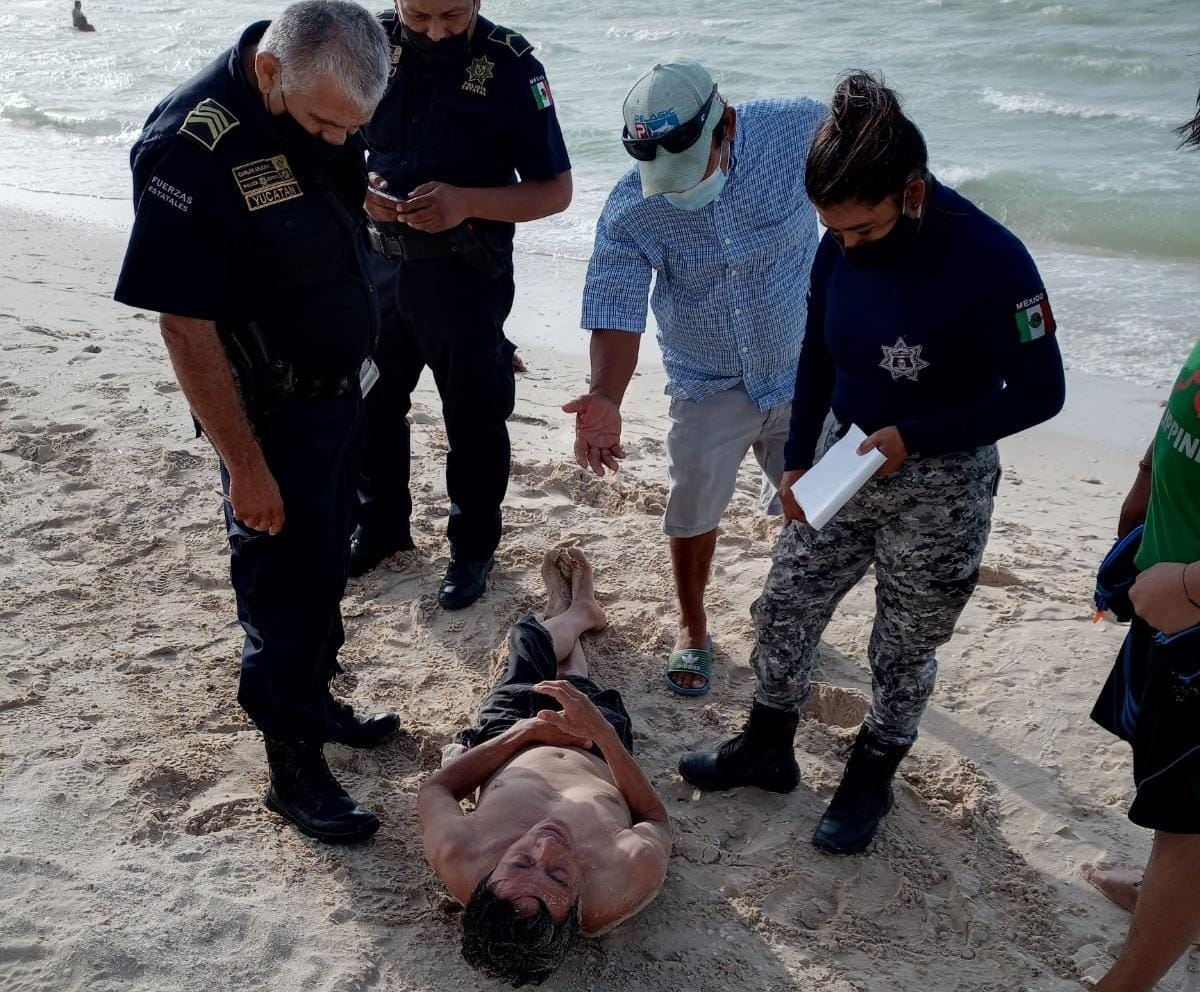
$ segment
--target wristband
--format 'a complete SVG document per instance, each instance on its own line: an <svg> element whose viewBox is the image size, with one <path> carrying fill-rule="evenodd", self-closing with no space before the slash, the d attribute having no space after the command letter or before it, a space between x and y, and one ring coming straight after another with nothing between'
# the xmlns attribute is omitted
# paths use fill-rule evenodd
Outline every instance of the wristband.
<svg viewBox="0 0 1200 992"><path fill-rule="evenodd" d="M1200 610L1200 603L1193 599L1188 591L1187 580L1187 570L1194 563L1190 563L1184 566L1181 576L1184 594L1187 600L1193 608Z"/></svg>
<svg viewBox="0 0 1200 992"><path fill-rule="evenodd" d="M1139 470L1146 472L1152 472L1152 465L1150 462L1144 461L1139 461L1138 466Z"/></svg>

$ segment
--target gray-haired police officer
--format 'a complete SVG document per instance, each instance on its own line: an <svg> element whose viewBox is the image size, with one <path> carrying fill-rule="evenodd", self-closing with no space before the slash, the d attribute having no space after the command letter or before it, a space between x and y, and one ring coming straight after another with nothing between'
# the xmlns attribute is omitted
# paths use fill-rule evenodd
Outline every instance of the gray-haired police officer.
<svg viewBox="0 0 1200 992"><path fill-rule="evenodd" d="M370 148L368 164L384 189L400 200L369 195L366 206L376 224L376 280L380 288L382 338L376 359L383 376L369 398L360 523L352 541L352 575L364 574L393 552L410 547L409 442L407 419L411 394L426 364L431 369L441 396L449 449L446 468L451 562L438 598L445 609L466 608L482 594L501 531L501 507L509 476L510 449L506 423L514 404L513 347L502 330L513 301L512 243L515 225L566 209L572 195L570 165L543 68L524 38L479 16L479 0L397 0L396 9L380 16L391 40L392 79L366 134Z"/></svg>
<svg viewBox="0 0 1200 992"><path fill-rule="evenodd" d="M376 20L352 2L308 0L288 7L277 20L249 26L237 44L155 108L132 152L136 217L115 297L125 304L160 312L160 326L181 387L197 421L220 455L233 584L245 640L238 700L265 736L271 783L265 802L307 834L332 843L361 840L379 828L376 816L358 806L331 776L322 745L332 740L354 747L374 746L397 730L395 714L360 718L328 692L343 637L340 604L345 585L363 411L359 373L379 330L361 207L367 184L362 149L353 137L382 96L388 69L388 44Z"/></svg>

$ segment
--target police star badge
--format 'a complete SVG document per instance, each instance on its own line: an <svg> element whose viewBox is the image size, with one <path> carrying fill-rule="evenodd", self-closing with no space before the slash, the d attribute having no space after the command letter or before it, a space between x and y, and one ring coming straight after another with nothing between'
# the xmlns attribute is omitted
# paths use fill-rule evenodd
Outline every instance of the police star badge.
<svg viewBox="0 0 1200 992"><path fill-rule="evenodd" d="M485 56L481 56L474 59L466 70L467 78L462 86L462 90L481 96L487 96L486 83L494 78L495 63L490 60Z"/></svg>
<svg viewBox="0 0 1200 992"><path fill-rule="evenodd" d="M882 346L883 360L879 363L879 367L890 372L893 382L903 378L918 382L919 372L929 367L929 363L921 358L922 345L908 346L901 336L893 347Z"/></svg>

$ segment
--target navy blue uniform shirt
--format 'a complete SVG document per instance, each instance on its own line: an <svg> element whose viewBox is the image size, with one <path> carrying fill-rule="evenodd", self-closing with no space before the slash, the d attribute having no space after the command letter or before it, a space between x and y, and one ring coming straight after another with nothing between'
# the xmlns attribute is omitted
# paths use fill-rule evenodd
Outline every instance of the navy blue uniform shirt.
<svg viewBox="0 0 1200 992"><path fill-rule="evenodd" d="M368 167L386 178L391 192L405 196L422 183L438 181L461 187L503 187L521 180L547 180L571 169L545 71L522 36L477 16L466 57L435 64L403 44L401 23L393 10L379 16L390 38L392 66L388 90L364 134L369 146ZM477 220L476 229L488 232L492 248L511 249L514 224Z"/></svg>
<svg viewBox="0 0 1200 992"><path fill-rule="evenodd" d="M150 116L131 153L136 216L114 298L138 308L234 325L254 320L260 327L272 357L291 363L300 375L313 379L340 377L356 370L371 349L378 329L378 311L367 267L369 256L362 207L366 186L362 145L350 142L340 150L307 133L287 115L273 118L243 67L242 55L262 37L268 21L248 27L236 45L167 97Z"/></svg>
<svg viewBox="0 0 1200 992"><path fill-rule="evenodd" d="M846 261L840 244L826 232L813 265L806 332L798 366L790 434L785 453L787 470L811 468L823 420L830 408L841 425L858 424L867 434L896 425L910 454L931 455L970 450L1049 419L1061 409L1065 393L1064 374L1052 315L1041 278L1024 245L1009 231L950 188L934 183L918 236L898 267L883 269L857 268Z"/></svg>

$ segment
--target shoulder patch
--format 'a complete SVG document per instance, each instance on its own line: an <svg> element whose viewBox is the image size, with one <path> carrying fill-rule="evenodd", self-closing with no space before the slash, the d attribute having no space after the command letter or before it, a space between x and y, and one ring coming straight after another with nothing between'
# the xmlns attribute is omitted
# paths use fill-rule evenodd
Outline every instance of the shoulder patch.
<svg viewBox="0 0 1200 992"><path fill-rule="evenodd" d="M216 101L209 97L202 101L188 114L179 130L180 134L185 134L210 151L214 150L221 138L240 123L234 115Z"/></svg>
<svg viewBox="0 0 1200 992"><path fill-rule="evenodd" d="M1054 334L1056 325L1047 296L1044 290L1031 297L1018 303L1016 310L1016 322L1020 343L1030 343L1046 336Z"/></svg>
<svg viewBox="0 0 1200 992"><path fill-rule="evenodd" d="M495 26L489 35L488 40L508 48L516 57L520 58L533 50L533 46L521 35L501 26Z"/></svg>

